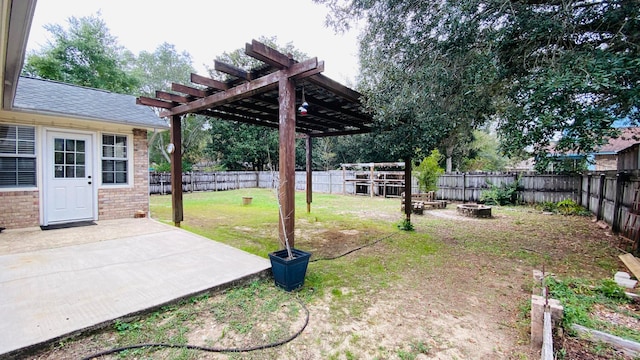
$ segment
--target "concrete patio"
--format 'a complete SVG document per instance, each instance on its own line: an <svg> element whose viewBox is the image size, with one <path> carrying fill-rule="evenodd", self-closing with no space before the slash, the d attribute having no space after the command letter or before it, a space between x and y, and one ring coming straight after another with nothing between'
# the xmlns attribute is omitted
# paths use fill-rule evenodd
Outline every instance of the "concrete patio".
<svg viewBox="0 0 640 360"><path fill-rule="evenodd" d="M22 352L80 332L107 324L115 319L145 311L192 295L246 281L270 273L270 264L268 260L174 227L147 218L101 221L89 226L44 231L36 228L0 232L0 331L0 358L18 357Z"/></svg>

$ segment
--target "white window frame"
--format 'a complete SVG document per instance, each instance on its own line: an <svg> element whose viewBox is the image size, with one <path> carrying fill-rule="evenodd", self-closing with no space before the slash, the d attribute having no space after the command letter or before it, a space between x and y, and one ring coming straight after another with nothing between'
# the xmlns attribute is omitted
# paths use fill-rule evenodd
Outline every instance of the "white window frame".
<svg viewBox="0 0 640 360"><path fill-rule="evenodd" d="M38 140L38 129L35 127L37 126L29 125L6 123L0 123L0 126L13 127L17 129L20 128L29 128L33 130L33 140L34 144L33 149L34 149L33 154L12 154L0 153L0 157L7 158L25 158L34 159L34 184L26 185L18 185L10 186L0 185L0 192L34 190L38 188L38 178L39 174L38 161L38 156L37 156L39 147Z"/></svg>
<svg viewBox="0 0 640 360"><path fill-rule="evenodd" d="M128 188L133 187L133 136L130 134L125 134L113 132L101 132L99 140L99 146L100 182L99 186L102 188ZM103 174L103 160L127 160L127 176L126 174L127 182L125 183L104 183ZM126 159L122 158L108 157L103 157L103 136L120 136L125 137L127 142Z"/></svg>

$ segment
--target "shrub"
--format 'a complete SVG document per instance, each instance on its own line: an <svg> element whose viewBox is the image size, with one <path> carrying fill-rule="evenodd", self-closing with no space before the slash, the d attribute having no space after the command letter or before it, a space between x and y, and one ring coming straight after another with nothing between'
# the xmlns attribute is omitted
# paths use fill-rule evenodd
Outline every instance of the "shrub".
<svg viewBox="0 0 640 360"><path fill-rule="evenodd" d="M444 170L439 165L439 163L443 157L437 149L431 151L429 156L424 158L414 172L414 175L418 182L420 190L426 192L437 190L437 181L440 175L444 174Z"/></svg>
<svg viewBox="0 0 640 360"><path fill-rule="evenodd" d="M513 205L517 204L517 191L519 184L519 179L515 179L517 180L509 184L504 183L500 186L493 184L487 180L487 182L490 186L490 189L482 191L480 197L480 202L489 205Z"/></svg>
<svg viewBox="0 0 640 360"><path fill-rule="evenodd" d="M591 214L587 209L578 204L572 199L566 199L561 201L556 204L557 210L560 213L564 215L574 215L587 216Z"/></svg>

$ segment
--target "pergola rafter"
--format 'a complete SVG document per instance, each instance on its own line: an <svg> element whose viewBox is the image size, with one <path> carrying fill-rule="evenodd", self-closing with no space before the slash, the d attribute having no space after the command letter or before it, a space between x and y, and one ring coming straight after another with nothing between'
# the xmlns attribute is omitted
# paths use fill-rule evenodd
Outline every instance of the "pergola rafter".
<svg viewBox="0 0 640 360"><path fill-rule="evenodd" d="M307 211L309 211L312 198L311 169L311 154L312 138L366 133L371 131L372 116L363 110L360 100L361 94L321 74L324 69L324 63L316 58L298 61L253 39L245 48L245 54L263 62L263 66L248 71L219 61L214 62L214 69L229 76L229 80L221 81L191 73L191 83L196 86L172 83L172 92L156 91L155 98L140 97L136 100L138 104L161 108L160 116L171 118L171 140L176 149L180 149L181 115L198 114L224 120L228 120L279 129L279 171L280 239L283 244L285 239L294 247L295 146L296 132L305 135L307 151ZM182 188L179 181L172 181L173 220L177 227L183 219L182 198ZM172 179L180 179L182 163L180 151L172 153ZM302 95L310 106L307 115L297 114L296 108L302 104Z"/></svg>

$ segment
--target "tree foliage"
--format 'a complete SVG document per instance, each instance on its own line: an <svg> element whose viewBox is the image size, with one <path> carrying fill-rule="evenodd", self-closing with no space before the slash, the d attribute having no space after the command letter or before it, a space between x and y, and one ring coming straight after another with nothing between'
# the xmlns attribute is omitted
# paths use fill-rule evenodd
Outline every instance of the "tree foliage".
<svg viewBox="0 0 640 360"><path fill-rule="evenodd" d="M476 46L487 37L480 19L475 16L474 2L443 1L435 2L403 2L392 0L373 1L352 1L344 7L338 1L324 1L335 9L333 25L341 26L354 17L365 18L366 25L361 38L360 51L361 72L360 87L366 97L366 106L375 113L376 142L396 159L406 158L412 156L424 156L423 152L442 146L450 157L455 149L469 143L469 135L474 128L483 124L493 112L491 84L496 74L494 63L487 48Z"/></svg>
<svg viewBox="0 0 640 360"><path fill-rule="evenodd" d="M617 131L610 126L617 119L626 119L636 125L640 119L639 94L640 1L632 0L477 0L418 2L391 0L315 0L326 4L333 10L330 22L339 29L348 28L355 18L367 21L362 35L361 56L364 86L369 102L383 128L399 130L390 133L388 145L401 144L399 150L409 152L437 145L444 149L457 149L469 142L467 136L491 114L496 114L502 150L514 158L530 152L544 168L549 153L589 153Z"/></svg>
<svg viewBox="0 0 640 360"><path fill-rule="evenodd" d="M174 45L165 42L156 47L153 52L141 51L136 58L133 74L140 79L140 85L139 94L147 96L155 96L155 90L171 91L171 83L189 84L190 80L190 74L195 72L190 54L186 52L178 52Z"/></svg>
<svg viewBox="0 0 640 360"><path fill-rule="evenodd" d="M170 91L172 83L188 84L190 80L190 74L196 70L193 68L191 55L186 52L178 52L174 45L165 42L161 44L152 52L142 51L137 57L133 69L133 73L140 81L139 95L154 97L157 90ZM180 150L183 157L183 171L190 171L193 165L203 160L207 137L208 119L202 115L189 115L181 117L181 126L182 146ZM150 161L160 168L168 168L172 158L165 150L170 141L170 133L167 131L150 137L149 147L150 153Z"/></svg>
<svg viewBox="0 0 640 360"><path fill-rule="evenodd" d="M49 31L53 38L44 48L39 51L28 54L23 71L24 75L52 80L89 87L103 89L120 93L133 94L137 92L139 81L130 71L132 54L120 46L98 13L97 15L78 18L71 16L68 20L68 29L58 24L51 24L45 25L45 29Z"/></svg>
<svg viewBox="0 0 640 360"><path fill-rule="evenodd" d="M443 157L437 149L431 151L429 156L424 158L414 171L414 175L418 182L420 190L426 192L437 190L437 181L440 175L444 174L444 170L439 165L439 164Z"/></svg>
<svg viewBox="0 0 640 360"><path fill-rule="evenodd" d="M502 65L505 90L508 99L499 129L503 139L502 145L508 153L515 153L529 146L537 156L540 167L545 167L551 141L558 140L553 149L555 153L589 153L617 132L611 126L616 119L626 118L635 123L640 119L639 105L640 65L640 2L627 0L583 1L559 1L513 2L506 13L505 27L499 30L499 41L496 48L499 60Z"/></svg>

